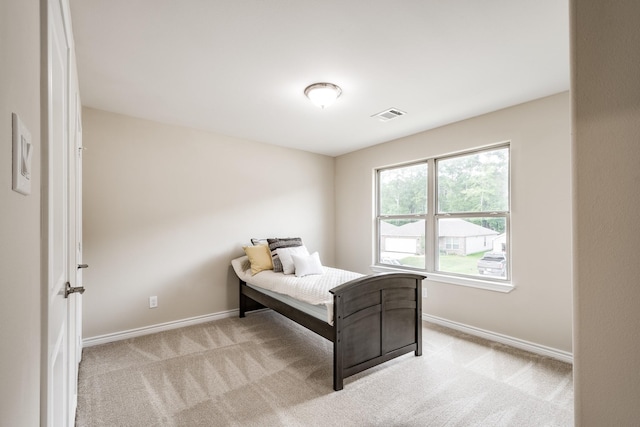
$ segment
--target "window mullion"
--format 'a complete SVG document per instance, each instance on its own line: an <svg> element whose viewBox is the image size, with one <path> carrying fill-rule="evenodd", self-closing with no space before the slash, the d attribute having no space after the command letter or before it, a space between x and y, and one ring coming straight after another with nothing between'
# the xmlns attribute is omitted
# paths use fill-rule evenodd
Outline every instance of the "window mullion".
<svg viewBox="0 0 640 427"><path fill-rule="evenodd" d="M437 242L435 231L436 193L435 164L434 159L429 159L427 163L427 217L425 223L425 269L429 272L435 271L435 261Z"/></svg>

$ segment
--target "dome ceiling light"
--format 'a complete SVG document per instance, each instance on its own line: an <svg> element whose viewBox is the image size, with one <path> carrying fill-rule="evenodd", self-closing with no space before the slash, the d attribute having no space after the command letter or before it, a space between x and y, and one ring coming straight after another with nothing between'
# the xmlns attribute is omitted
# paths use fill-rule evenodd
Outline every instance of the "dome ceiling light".
<svg viewBox="0 0 640 427"><path fill-rule="evenodd" d="M330 83L315 83L305 88L304 93L314 104L323 109L334 103L336 99L340 96L342 92L341 88L334 84Z"/></svg>

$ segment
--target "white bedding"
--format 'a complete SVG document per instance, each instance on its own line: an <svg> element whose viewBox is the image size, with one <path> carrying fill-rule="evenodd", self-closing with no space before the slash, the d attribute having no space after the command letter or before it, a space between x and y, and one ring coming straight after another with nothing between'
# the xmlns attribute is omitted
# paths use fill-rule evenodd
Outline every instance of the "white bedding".
<svg viewBox="0 0 640 427"><path fill-rule="evenodd" d="M246 283L278 293L283 294L312 305L323 305L327 307L327 322L333 325L333 295L328 291L341 284L363 276L362 274L323 266L324 274L320 275L311 275L303 277L298 277L268 270L262 271L252 277L250 265L247 255L231 261L237 276Z"/></svg>

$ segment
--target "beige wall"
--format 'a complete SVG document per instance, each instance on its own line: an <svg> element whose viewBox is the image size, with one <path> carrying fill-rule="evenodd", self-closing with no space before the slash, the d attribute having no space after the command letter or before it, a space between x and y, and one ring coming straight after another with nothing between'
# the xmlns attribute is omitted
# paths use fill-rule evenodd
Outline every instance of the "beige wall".
<svg viewBox="0 0 640 427"><path fill-rule="evenodd" d="M639 237L640 189L640 51L640 2L633 0L611 2L572 2L572 75L575 193L575 325L575 425L586 426L637 426L640 421L640 253Z"/></svg>
<svg viewBox="0 0 640 427"><path fill-rule="evenodd" d="M0 4L0 143L0 289L2 293L0 306L0 426L35 426L39 424L40 368L40 136L40 75L39 4L38 0L3 0ZM25 196L12 191L12 113L17 113L31 133L34 150L31 195Z"/></svg>
<svg viewBox="0 0 640 427"><path fill-rule="evenodd" d="M571 247L570 99L568 92L549 97L358 151L339 157L336 164L336 259L340 267L367 273L372 262L374 248L373 223L373 170L378 167L440 155L511 140L512 194L512 275L516 289L508 294L435 282L427 282L428 297L424 301L424 312L441 318L568 352L572 351Z"/></svg>
<svg viewBox="0 0 640 427"><path fill-rule="evenodd" d="M95 217L86 216L86 233L95 228L97 241L85 240L85 256L92 264L87 279L85 325L92 335L183 317L185 303L199 307L187 316L236 307L228 288L234 284L225 259L240 253L238 247L245 236L290 232L289 224L327 259L332 259L332 163L330 159L141 121L85 109L86 143L92 150L85 155L86 198L91 199ZM640 419L637 333L640 328L640 290L636 218L640 207L638 192L640 82L638 76L640 29L637 25L640 3L628 0L605 5L572 2L574 150L575 198L575 379L576 425L633 425ZM39 1L5 0L0 3L0 133L4 142L0 147L0 285L5 296L0 301L0 425L37 425L39 421L40 321L40 196ZM339 158L336 165L337 215L343 219L336 224L336 259L345 267L366 271L371 259L370 223L355 220L357 216L371 217L371 167L412 159L414 153L424 157L508 138L523 148L514 153L514 162L524 165L524 172L513 171L516 188L534 193L527 203L514 197L514 226L530 217L558 218L561 225L530 223L533 229L561 237L553 246L566 253L566 208L541 213L536 205L550 194L553 205L566 202L566 187L558 188L548 174L563 175L566 146L560 135L566 128L565 94L428 132ZM549 345L562 349L569 326L559 311L568 315L565 257L560 256L551 267L558 277L533 272L538 283L517 281L518 290L506 295L445 285L430 285L425 311L437 313L490 329L497 321L503 334L528 322L533 324L521 336L549 335ZM186 206L152 206L153 178L135 185L126 180L154 168L114 171L135 162L127 153L146 154L156 139L166 155L179 157L178 141L201 154L190 158L211 167L188 179L184 176L174 184L164 183L167 196L179 184L198 184L184 198L194 197L194 192L216 195L207 203L197 196L193 214L201 218L200 225L171 227L168 236L161 222L183 224L190 216ZM32 194L26 197L11 191L11 112L17 112L31 132L35 148ZM294 179L286 179L286 170L275 172L279 185L315 187L301 197L310 207L301 206L290 193L281 196L285 203L278 204L269 164L273 159L280 168L285 163L301 162L314 177L297 184L302 174L297 166ZM211 234L213 261L187 259L174 260L172 244L208 246L194 237L198 229ZM204 298L216 294L204 311L194 297L176 306L171 297L179 288ZM527 244L514 241L514 253L530 254L543 248L529 236ZM215 204L222 194L237 202L236 190L248 193L228 211ZM154 225L159 233L152 248L135 251ZM262 199L247 174L263 176L268 194ZM146 309L148 291L158 291L161 306L155 311ZM455 304L477 299L480 310L471 309L470 320ZM214 223L219 216L239 218L230 231ZM485 314L496 307L507 310L507 323ZM538 268L518 255L521 274L530 274ZM301 218L286 216L287 208L322 224L312 228ZM523 308L523 292L532 297L532 308L513 316L516 307ZM182 162L161 162L177 174L187 175ZM547 315L558 320L558 333L548 331ZM141 277L151 264L153 272L154 277ZM540 115L537 120L527 116L528 109ZM198 275L198 265L213 274ZM212 177L225 179L215 184L205 181ZM97 168L105 177L96 176L89 168ZM131 316L131 321L118 322L115 318ZM130 206L119 206L120 201L129 199ZM230 155L221 160L219 148ZM210 162L201 159L214 152ZM121 284L102 279L121 279ZM96 143L108 140L107 148ZM212 284L204 291L201 282ZM211 141L215 149L202 146ZM535 209L529 216L521 210Z"/></svg>
<svg viewBox="0 0 640 427"><path fill-rule="evenodd" d="M240 140L209 133L142 120L92 109L83 109L84 164L84 259L90 266L85 275L84 314L84 334L86 338L238 308L237 279L230 267L230 259L243 255L242 245L250 244L251 237L300 236L311 251L319 250L323 263L332 264L334 259L334 158L263 144ZM148 309L148 296L158 295L159 308Z"/></svg>

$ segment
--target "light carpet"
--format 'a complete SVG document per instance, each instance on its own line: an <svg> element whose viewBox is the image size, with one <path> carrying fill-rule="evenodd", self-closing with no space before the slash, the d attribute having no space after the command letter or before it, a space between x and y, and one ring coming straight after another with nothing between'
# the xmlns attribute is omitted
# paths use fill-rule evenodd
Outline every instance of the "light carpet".
<svg viewBox="0 0 640 427"><path fill-rule="evenodd" d="M111 426L508 426L573 426L573 390L571 365L425 322L423 330L423 355L417 358L411 353L346 379L344 391L335 392L332 388L332 343L271 311L262 311L243 318L230 318L84 349L79 376L79 393L76 426Z"/></svg>

